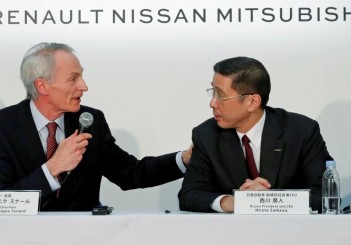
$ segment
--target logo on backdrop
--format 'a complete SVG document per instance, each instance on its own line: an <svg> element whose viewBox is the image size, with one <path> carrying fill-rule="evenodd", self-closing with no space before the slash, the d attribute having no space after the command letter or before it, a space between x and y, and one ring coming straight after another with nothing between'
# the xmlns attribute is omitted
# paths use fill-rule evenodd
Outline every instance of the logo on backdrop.
<svg viewBox="0 0 351 245"><path fill-rule="evenodd" d="M32 25L59 24L63 25L76 24L80 24L84 25L109 23L114 24L150 24L154 23L165 24L174 24L219 23L255 23L259 22L264 23L279 22L283 23L296 22L346 22L351 20L351 7L273 7L256 8L252 7L246 8L218 8L208 9L204 8L192 9L169 9L165 8L157 9L94 9L84 10L80 9L72 10L65 9L45 10L4 10L0 9L0 25Z"/></svg>

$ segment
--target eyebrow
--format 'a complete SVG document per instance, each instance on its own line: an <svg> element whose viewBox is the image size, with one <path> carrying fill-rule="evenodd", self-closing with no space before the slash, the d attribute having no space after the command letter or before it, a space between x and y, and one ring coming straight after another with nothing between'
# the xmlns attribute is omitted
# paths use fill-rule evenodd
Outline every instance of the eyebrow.
<svg viewBox="0 0 351 245"><path fill-rule="evenodd" d="M82 66L80 71L75 71L71 72L71 75L82 75L84 71L84 69Z"/></svg>
<svg viewBox="0 0 351 245"><path fill-rule="evenodd" d="M69 75L72 76L80 76L83 74L79 72L73 72Z"/></svg>

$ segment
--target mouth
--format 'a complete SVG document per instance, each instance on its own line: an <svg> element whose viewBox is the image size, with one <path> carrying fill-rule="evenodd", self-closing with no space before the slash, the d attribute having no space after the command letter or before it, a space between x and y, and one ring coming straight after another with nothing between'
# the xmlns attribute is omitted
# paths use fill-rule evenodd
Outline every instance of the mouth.
<svg viewBox="0 0 351 245"><path fill-rule="evenodd" d="M215 113L213 113L214 119L218 121L219 119L220 121L221 116Z"/></svg>
<svg viewBox="0 0 351 245"><path fill-rule="evenodd" d="M81 97L75 97L77 98L73 98L73 100L79 103L81 102Z"/></svg>

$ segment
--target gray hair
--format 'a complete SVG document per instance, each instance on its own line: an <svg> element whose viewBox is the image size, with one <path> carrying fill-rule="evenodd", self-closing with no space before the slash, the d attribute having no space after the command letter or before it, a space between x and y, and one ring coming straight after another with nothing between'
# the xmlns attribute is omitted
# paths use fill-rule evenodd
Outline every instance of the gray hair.
<svg viewBox="0 0 351 245"><path fill-rule="evenodd" d="M70 53L74 52L73 48L65 44L55 43L50 43L44 42L36 45L29 49L24 55L20 70L21 78L26 90L28 99L37 99L38 95L35 85L35 79L42 78L46 80L50 80L54 74L55 70L55 62L54 55L55 51L61 50L66 51Z"/></svg>

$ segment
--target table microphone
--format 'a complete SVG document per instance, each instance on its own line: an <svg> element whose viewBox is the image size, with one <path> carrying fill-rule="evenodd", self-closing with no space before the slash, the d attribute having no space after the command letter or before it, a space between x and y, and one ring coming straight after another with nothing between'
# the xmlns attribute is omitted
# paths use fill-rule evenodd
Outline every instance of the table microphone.
<svg viewBox="0 0 351 245"><path fill-rule="evenodd" d="M93 115L88 112L84 112L80 115L79 120L79 129L78 134L84 133L92 124L93 122ZM68 171L67 174L69 175L71 172L72 171Z"/></svg>

